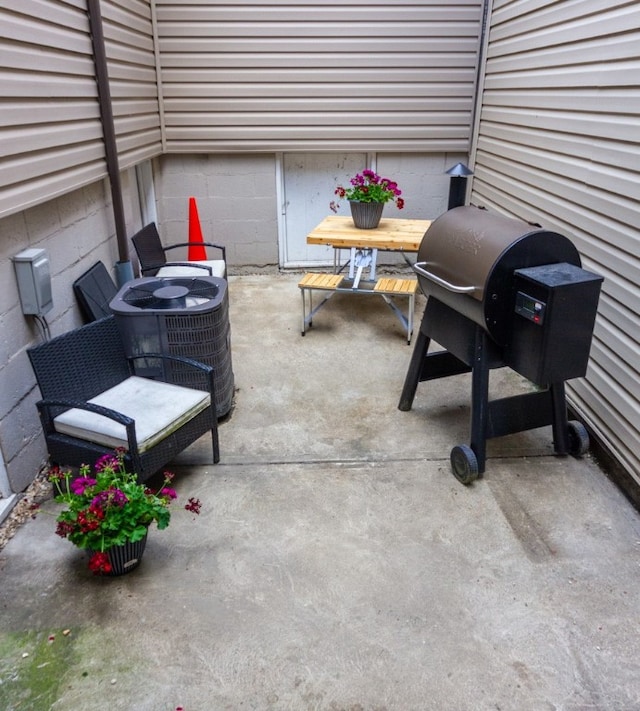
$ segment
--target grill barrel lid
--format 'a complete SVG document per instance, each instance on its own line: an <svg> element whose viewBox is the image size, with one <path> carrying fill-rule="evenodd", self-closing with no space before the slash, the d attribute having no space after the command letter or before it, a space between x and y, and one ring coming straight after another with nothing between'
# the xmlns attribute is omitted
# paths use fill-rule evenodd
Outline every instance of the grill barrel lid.
<svg viewBox="0 0 640 711"><path fill-rule="evenodd" d="M517 269L561 262L581 266L579 254L569 239L562 235L521 220L498 215L474 206L461 206L448 211L436 219L425 233L418 252L418 260L415 266L421 288L425 295L432 295L484 327L497 342L502 344L506 342L515 295L513 272Z"/></svg>

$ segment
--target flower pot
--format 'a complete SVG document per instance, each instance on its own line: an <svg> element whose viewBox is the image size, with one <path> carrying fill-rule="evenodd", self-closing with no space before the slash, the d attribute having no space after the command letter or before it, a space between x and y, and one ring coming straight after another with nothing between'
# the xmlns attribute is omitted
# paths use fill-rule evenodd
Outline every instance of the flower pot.
<svg viewBox="0 0 640 711"><path fill-rule="evenodd" d="M100 575L113 576L120 576L130 572L138 566L141 560L147 541L147 535L145 534L144 538L134 543L128 542L120 546L113 546L105 551L108 557L111 568L111 572L101 572ZM96 552L88 550L91 555Z"/></svg>
<svg viewBox="0 0 640 711"><path fill-rule="evenodd" d="M371 202L349 201L353 220L355 227L361 229L373 229L377 227L381 219L384 207L384 203L376 202Z"/></svg>

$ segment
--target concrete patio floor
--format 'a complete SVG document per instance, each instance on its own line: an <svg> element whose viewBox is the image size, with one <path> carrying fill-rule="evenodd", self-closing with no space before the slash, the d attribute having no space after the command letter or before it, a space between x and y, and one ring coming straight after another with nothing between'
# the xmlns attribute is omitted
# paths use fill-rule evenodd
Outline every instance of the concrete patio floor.
<svg viewBox="0 0 640 711"><path fill-rule="evenodd" d="M231 277L230 290L233 364L237 389L233 412L221 426L221 463L212 466L210 442L201 439L174 463L179 500L168 531L152 531L141 566L126 577L106 579L91 577L83 553L54 535L56 505L47 501L42 514L24 524L0 554L0 710L111 711L209 711L241 709L311 711L632 711L640 707L640 516L591 458L554 457L549 427L489 441L486 477L465 488L449 473L450 447L468 441L470 382L466 375L420 384L411 412L396 409L412 349L406 345L403 328L380 298L337 296L318 314L304 339L300 334L301 300L295 275ZM491 390L493 396L529 387L514 372L492 371ZM202 499L202 514L196 519L178 505L192 495ZM419 297L417 323L425 302Z"/></svg>

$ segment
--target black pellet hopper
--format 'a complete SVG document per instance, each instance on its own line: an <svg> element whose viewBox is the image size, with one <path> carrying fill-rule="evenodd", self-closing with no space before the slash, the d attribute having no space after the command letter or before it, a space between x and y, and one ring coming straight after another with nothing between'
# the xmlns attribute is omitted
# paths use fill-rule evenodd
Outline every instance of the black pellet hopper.
<svg viewBox="0 0 640 711"><path fill-rule="evenodd" d="M415 268L421 289L428 298L420 330L407 373L398 409L410 411L418 383L470 371L472 375L470 445L455 445L450 454L454 477L468 485L485 471L487 439L552 424L554 448L558 455L584 455L590 442L583 424L568 420L564 384L565 380L585 376L602 277L582 269L579 254L569 238L536 225L494 214L478 207L466 206L451 209L434 221L422 239ZM488 401L489 370L508 366L540 387L524 394ZM428 352L431 339L445 349L437 352Z"/></svg>

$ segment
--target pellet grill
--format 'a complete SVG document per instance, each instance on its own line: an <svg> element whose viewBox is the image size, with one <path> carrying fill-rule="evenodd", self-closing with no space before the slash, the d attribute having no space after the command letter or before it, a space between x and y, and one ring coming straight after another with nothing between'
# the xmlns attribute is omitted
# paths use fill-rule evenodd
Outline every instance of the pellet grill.
<svg viewBox="0 0 640 711"><path fill-rule="evenodd" d="M485 473L487 439L552 424L554 449L557 454L581 456L590 447L587 431L579 421L568 421L564 381L583 376L586 372L602 277L581 268L580 256L569 238L536 225L494 214L478 207L464 206L449 210L434 221L422 239L414 269L427 303L401 395L399 410L410 411L419 382L471 372L471 405L470 444L453 446L450 457L453 476L466 485ZM489 401L489 370L507 366L539 386L524 394ZM445 350L428 352L432 340Z"/></svg>

